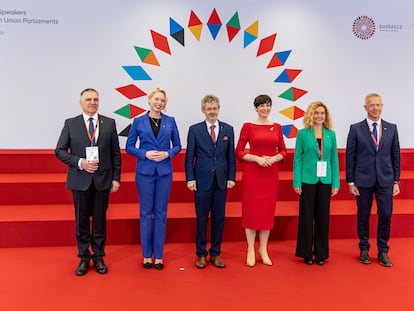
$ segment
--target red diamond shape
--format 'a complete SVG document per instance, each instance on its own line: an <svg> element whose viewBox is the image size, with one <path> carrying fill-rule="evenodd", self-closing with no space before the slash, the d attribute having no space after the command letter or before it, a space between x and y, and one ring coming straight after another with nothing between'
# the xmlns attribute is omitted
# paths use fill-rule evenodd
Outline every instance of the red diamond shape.
<svg viewBox="0 0 414 311"><path fill-rule="evenodd" d="M276 39L276 35L278 35L275 33L261 40L260 43L257 53L257 57L266 53L272 50Z"/></svg>
<svg viewBox="0 0 414 311"><path fill-rule="evenodd" d="M151 33L154 45L156 48L170 55L171 55L171 53L167 37L163 35L152 30L151 29Z"/></svg>

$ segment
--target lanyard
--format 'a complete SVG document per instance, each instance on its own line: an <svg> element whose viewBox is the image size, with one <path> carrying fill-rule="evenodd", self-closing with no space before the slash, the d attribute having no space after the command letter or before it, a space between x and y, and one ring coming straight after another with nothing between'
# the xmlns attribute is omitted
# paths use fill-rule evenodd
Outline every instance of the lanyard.
<svg viewBox="0 0 414 311"><path fill-rule="evenodd" d="M380 139L382 131L381 128L382 130L382 123L381 121L378 125L377 132L378 139L376 139L371 129L368 124L367 124L371 134L371 137L375 145L377 150L378 150L380 142Z"/></svg>
<svg viewBox="0 0 414 311"><path fill-rule="evenodd" d="M99 123L99 119L98 117L94 128L94 130L93 134L91 137L88 127L88 126L85 122L85 128L89 139L91 143L91 147L92 146L95 139L95 134L96 136L97 128Z"/></svg>

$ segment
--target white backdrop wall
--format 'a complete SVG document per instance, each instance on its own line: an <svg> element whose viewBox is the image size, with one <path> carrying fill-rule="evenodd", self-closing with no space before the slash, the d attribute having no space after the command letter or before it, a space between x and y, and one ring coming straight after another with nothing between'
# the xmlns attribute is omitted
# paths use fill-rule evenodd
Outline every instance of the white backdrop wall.
<svg viewBox="0 0 414 311"><path fill-rule="evenodd" d="M384 103L383 118L399 125L401 147L414 148L409 127L414 109L410 90L413 86L414 58L414 2L406 0L383 1L371 0L330 1L326 0L256 0L252 1L192 0L111 1L107 0L2 0L0 4L0 149L33 149L54 148L65 119L80 113L79 92L86 87L95 87L101 94L100 112L116 119L119 133L132 121L114 112L129 103L147 109L147 97L130 100L115 89L132 83L147 93L153 87L164 87L169 93L167 113L176 117L184 148L189 125L201 120L200 100L207 93L217 94L221 101L220 119L234 125L237 138L243 122L254 120L253 98L260 93L269 94L273 100L272 120L283 125L293 125L301 129L303 118L292 120L279 112L293 105L305 110L310 101L320 100L327 104L333 117L339 147L345 147L349 125L365 118L364 98L367 93L376 92L382 94ZM368 40L360 40L352 31L353 22L360 16L369 16L375 23L376 31ZM171 56L155 48L150 29L167 36L171 52ZM153 50L161 66L143 63L135 50L134 45ZM203 24L199 42L187 28L191 10L199 17ZM141 66L153 79L134 81L121 66ZM258 39L243 48L243 31L256 20L259 26ZM214 40L206 24L214 8L217 12L223 25ZM273 49L264 55L256 56L261 39L274 33L278 33ZM237 11L241 30L230 43L227 36L226 24ZM285 68L303 70L292 83L279 83L273 82ZM284 66L266 69L273 54L287 50L292 50ZM170 17L184 28L184 47L170 36ZM306 90L306 94L294 102L278 97L290 87ZM294 147L294 138L286 139L287 147ZM37 23L43 19L51 20L50 24ZM121 147L125 148L125 138L121 137Z"/></svg>

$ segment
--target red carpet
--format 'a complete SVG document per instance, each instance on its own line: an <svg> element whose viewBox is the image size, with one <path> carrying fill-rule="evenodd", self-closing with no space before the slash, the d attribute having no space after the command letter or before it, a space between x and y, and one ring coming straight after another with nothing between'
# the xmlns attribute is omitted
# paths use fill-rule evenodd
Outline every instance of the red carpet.
<svg viewBox="0 0 414 311"><path fill-rule="evenodd" d="M75 247L21 248L0 248L1 281L0 286L0 310L11 311L29 310L33 311L112 310L200 310L293 310L336 310L390 310L405 311L414 309L413 287L414 267L412 260L414 256L414 238L391 239L390 256L394 265L391 269L379 265L376 259L369 265L363 265L358 262L357 240L353 239L331 240L331 256L324 266L308 266L294 256L295 241L272 241L268 249L275 266L269 267L259 263L252 269L244 265L246 245L242 242L224 243L222 257L228 267L220 270L209 265L205 270L197 270L194 265L194 244L167 243L165 253L165 267L164 271L144 270L141 266L140 246L136 245L108 245L106 260L109 271L108 275L98 275L93 268L83 277L75 276L74 271L78 262ZM375 256L376 249L372 248L371 257Z"/></svg>

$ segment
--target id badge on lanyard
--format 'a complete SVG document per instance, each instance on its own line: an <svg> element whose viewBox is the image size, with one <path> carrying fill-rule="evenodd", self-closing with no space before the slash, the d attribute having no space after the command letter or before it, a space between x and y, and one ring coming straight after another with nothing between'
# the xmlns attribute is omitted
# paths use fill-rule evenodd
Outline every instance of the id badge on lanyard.
<svg viewBox="0 0 414 311"><path fill-rule="evenodd" d="M318 160L320 161L317 161L317 177L326 177L327 173L327 162L322 160Z"/></svg>
<svg viewBox="0 0 414 311"><path fill-rule="evenodd" d="M90 147L86 147L86 158L87 162L92 163L99 163L99 153L98 146L92 146Z"/></svg>
<svg viewBox="0 0 414 311"><path fill-rule="evenodd" d="M327 175L327 162L323 160L323 136L321 142L318 146L320 156L320 160L317 161L316 174L317 177L326 177Z"/></svg>
<svg viewBox="0 0 414 311"><path fill-rule="evenodd" d="M98 119L94 128L94 130L91 137L91 134L88 129L86 129L89 139L91 142L91 146L85 148L87 162L92 163L99 163L99 151L98 146L92 146L94 145L95 137L97 129L99 123L99 119ZM86 123L85 126L86 128Z"/></svg>

